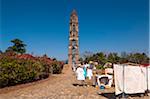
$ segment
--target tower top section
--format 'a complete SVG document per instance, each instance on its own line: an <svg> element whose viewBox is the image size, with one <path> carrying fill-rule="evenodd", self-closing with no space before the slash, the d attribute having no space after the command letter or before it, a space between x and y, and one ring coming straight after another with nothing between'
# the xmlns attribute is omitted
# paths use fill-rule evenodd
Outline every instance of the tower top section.
<svg viewBox="0 0 150 99"><path fill-rule="evenodd" d="M77 16L77 13L75 9L74 8L71 14L71 16L75 16L73 15Z"/></svg>
<svg viewBox="0 0 150 99"><path fill-rule="evenodd" d="M70 17L70 23L73 24L78 23L78 17L77 13L75 9L73 9L73 10Z"/></svg>

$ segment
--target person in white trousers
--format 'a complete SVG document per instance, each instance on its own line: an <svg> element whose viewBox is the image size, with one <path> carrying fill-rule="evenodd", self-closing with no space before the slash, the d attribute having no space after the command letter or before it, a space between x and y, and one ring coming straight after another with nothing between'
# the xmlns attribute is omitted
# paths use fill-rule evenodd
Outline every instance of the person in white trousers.
<svg viewBox="0 0 150 99"><path fill-rule="evenodd" d="M84 85L85 78L84 73L83 67L82 67L80 63L79 66L78 65L76 72L78 82L79 81L81 81L81 84Z"/></svg>

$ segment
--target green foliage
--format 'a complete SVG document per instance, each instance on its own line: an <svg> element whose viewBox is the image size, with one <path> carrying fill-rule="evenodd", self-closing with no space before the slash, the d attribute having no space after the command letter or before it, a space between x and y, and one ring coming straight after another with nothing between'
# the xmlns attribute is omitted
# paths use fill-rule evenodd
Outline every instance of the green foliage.
<svg viewBox="0 0 150 99"><path fill-rule="evenodd" d="M130 62L136 63L139 64L146 64L147 63L148 65L149 61L149 57L144 53L140 54L142 53L137 53L133 54L131 53L128 58Z"/></svg>
<svg viewBox="0 0 150 99"><path fill-rule="evenodd" d="M59 74L57 73L61 73L63 65L61 62L57 61L48 61L47 62L48 58L38 57L36 57L32 59L23 59L17 58L17 55L13 56L7 56L11 54L2 54L0 58L0 87L10 86L18 84L25 83L29 82L46 78L50 75L48 74L54 73L52 72Z"/></svg>
<svg viewBox="0 0 150 99"><path fill-rule="evenodd" d="M130 57L126 52L122 52L120 58L119 62L121 63L125 63L129 62L129 57Z"/></svg>
<svg viewBox="0 0 150 99"><path fill-rule="evenodd" d="M35 57L29 54L22 54L26 52L25 46L26 46L22 41L18 39L15 39L11 41L13 44L13 46L8 47L8 49L3 53L4 52L0 51L0 88L2 87L15 85L18 84L29 82L41 79L47 78L49 75L50 74L54 73L57 74L61 73L64 64L61 62L57 61L57 59L56 58L52 59L48 58L48 57L46 54L42 57Z"/></svg>
<svg viewBox="0 0 150 99"><path fill-rule="evenodd" d="M17 53L18 53L22 54L26 52L25 46L27 46L23 43L24 42L19 39L15 39L10 41L13 43L13 46L8 47L6 51L6 52L13 51Z"/></svg>
<svg viewBox="0 0 150 99"><path fill-rule="evenodd" d="M83 58L82 57L78 60L82 63L83 62Z"/></svg>
<svg viewBox="0 0 150 99"><path fill-rule="evenodd" d="M94 61L98 62L99 64L103 65L107 62L106 57L107 56L103 53L102 52L94 54L92 56L88 57L85 58L85 62Z"/></svg>
<svg viewBox="0 0 150 99"><path fill-rule="evenodd" d="M40 77L43 73L44 71L44 67L42 67L41 63L35 61L29 60L20 60L13 58L15 59L12 59L8 57L6 58L2 58L0 61L0 87L3 87L9 85L7 86L14 85L19 83L23 83L35 80L36 79L40 79Z"/></svg>
<svg viewBox="0 0 150 99"><path fill-rule="evenodd" d="M109 53L108 58L107 56L107 61L113 63L118 63L120 58L117 54L118 53Z"/></svg>
<svg viewBox="0 0 150 99"><path fill-rule="evenodd" d="M115 64L118 63L126 63L128 62L140 64L149 64L150 58L144 53L130 53L122 52L120 56L116 53L110 53L107 55L102 52L101 52L85 57L85 60L82 60L85 62L94 61L99 63L101 65L97 67L97 68L101 69L99 68L103 68L100 66L103 66L105 63L110 62L114 64L115 62Z"/></svg>
<svg viewBox="0 0 150 99"><path fill-rule="evenodd" d="M60 74L62 71L63 65L59 62L53 62L52 65L53 70L53 74Z"/></svg>
<svg viewBox="0 0 150 99"><path fill-rule="evenodd" d="M97 67L96 65L96 69L100 69L104 70L106 68L102 65L98 65Z"/></svg>

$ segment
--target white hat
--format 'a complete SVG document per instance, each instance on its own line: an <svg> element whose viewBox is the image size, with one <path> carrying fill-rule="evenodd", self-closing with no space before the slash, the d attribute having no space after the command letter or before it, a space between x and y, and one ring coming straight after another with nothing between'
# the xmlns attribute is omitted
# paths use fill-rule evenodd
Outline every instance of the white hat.
<svg viewBox="0 0 150 99"><path fill-rule="evenodd" d="M83 65L79 64L78 63L78 67L81 67Z"/></svg>
<svg viewBox="0 0 150 99"><path fill-rule="evenodd" d="M94 62L92 61L89 62L90 64Z"/></svg>

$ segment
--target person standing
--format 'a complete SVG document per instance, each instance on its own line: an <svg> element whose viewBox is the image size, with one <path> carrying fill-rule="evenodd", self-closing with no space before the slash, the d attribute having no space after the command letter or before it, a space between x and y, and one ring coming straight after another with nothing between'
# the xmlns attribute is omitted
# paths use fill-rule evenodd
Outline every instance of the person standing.
<svg viewBox="0 0 150 99"><path fill-rule="evenodd" d="M85 78L84 73L83 66L82 68L81 64L79 64L76 71L77 79L79 82L80 80L81 85L84 85Z"/></svg>
<svg viewBox="0 0 150 99"><path fill-rule="evenodd" d="M90 80L91 80L93 75L92 70L93 68L92 61L90 61L90 64L87 68L87 76L89 79Z"/></svg>
<svg viewBox="0 0 150 99"><path fill-rule="evenodd" d="M87 68L86 64L83 64L83 67L85 79L86 79L87 75Z"/></svg>
<svg viewBox="0 0 150 99"><path fill-rule="evenodd" d="M97 83L97 73L95 69L93 72L92 83L93 81L93 86L96 87Z"/></svg>

